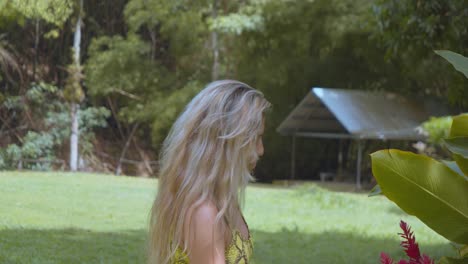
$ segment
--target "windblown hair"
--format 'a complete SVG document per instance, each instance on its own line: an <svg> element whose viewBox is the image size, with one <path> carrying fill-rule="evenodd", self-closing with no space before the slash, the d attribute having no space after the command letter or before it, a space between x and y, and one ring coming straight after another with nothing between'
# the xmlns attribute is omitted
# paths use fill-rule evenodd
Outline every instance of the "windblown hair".
<svg viewBox="0 0 468 264"><path fill-rule="evenodd" d="M256 145L258 133L262 126L265 110L269 108L270 104L264 97L262 93L241 82L230 80L223 80L211 83L196 96L192 100L177 119L164 142L160 158L160 170L157 196L152 206L149 233L148 263L155 264L168 264L173 258L178 247L187 250L188 231L184 233L184 225L190 208L195 208L204 202L209 201L214 203L218 209L215 223L219 225L220 219L226 219L228 229L232 229L234 225L232 220L239 205L243 200L245 188L249 180L253 180L250 170L250 165L258 160Z"/></svg>

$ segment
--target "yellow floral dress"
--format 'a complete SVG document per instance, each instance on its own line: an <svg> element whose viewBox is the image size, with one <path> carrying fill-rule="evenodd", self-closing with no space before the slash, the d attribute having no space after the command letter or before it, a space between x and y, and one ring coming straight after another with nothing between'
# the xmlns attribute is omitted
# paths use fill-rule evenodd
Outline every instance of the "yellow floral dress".
<svg viewBox="0 0 468 264"><path fill-rule="evenodd" d="M247 240L243 238L239 231L235 230L232 233L232 239L230 244L225 252L226 264L248 264L253 251L253 245L251 237L249 231L249 236ZM186 253L179 248L176 252L174 259L173 264L189 264L189 259Z"/></svg>

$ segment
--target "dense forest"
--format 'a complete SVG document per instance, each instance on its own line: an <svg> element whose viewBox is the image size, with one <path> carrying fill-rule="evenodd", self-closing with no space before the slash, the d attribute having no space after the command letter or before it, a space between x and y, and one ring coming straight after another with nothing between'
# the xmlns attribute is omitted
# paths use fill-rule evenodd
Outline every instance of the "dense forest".
<svg viewBox="0 0 468 264"><path fill-rule="evenodd" d="M275 131L279 124L313 87L323 87L395 92L416 99L433 97L460 111L468 110L468 88L466 79L432 51L442 49L468 55L468 6L466 0L294 0L213 0L209 1L167 0L0 0L0 170L20 168L42 170L55 169L90 170L120 174L155 176L160 146L172 123L188 101L210 81L218 79L238 79L262 91L273 106L266 119L265 155L257 167L256 178L265 181L289 177L291 139L280 135ZM304 179L316 178L317 172L335 167L337 142L299 139L297 158L298 175ZM77 169L69 161L72 136L79 135ZM349 142L346 147L348 169L354 165L354 146ZM375 142L366 145L369 152Z"/></svg>

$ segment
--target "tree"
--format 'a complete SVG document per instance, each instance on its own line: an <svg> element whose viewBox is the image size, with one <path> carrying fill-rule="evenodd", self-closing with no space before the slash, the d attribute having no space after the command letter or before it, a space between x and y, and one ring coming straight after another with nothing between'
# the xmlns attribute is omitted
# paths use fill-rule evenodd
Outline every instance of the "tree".
<svg viewBox="0 0 468 264"><path fill-rule="evenodd" d="M394 64L402 81L399 88L394 88L402 93L424 96L435 96L441 98L448 98L450 103L461 108L468 107L468 92L465 88L468 81L445 67L439 62L439 58L434 54L432 50L443 49L451 50L466 55L468 51L468 7L465 0L429 0L425 1L397 0L378 0L373 7L373 37L381 47L385 49L386 62Z"/></svg>
<svg viewBox="0 0 468 264"><path fill-rule="evenodd" d="M71 130L70 141L70 156L69 165L71 171L76 171L78 167L79 126L78 118L79 108L79 104L84 98L84 93L80 83L83 77L82 74L82 68L80 64L80 54L81 32L82 22L83 4L83 0L79 1L78 15L74 37L73 51L74 53L73 60L74 66L69 67L69 72L70 76L68 80L68 86L65 88L68 95L68 99L70 102Z"/></svg>

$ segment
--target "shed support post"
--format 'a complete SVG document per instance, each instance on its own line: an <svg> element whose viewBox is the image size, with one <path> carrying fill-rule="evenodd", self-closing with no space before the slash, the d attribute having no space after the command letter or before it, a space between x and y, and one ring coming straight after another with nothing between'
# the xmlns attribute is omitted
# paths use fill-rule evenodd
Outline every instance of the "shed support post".
<svg viewBox="0 0 468 264"><path fill-rule="evenodd" d="M356 187L359 191L361 188L361 172L362 154L362 144L361 139L358 139L357 141L358 149L357 160L356 183Z"/></svg>
<svg viewBox="0 0 468 264"><path fill-rule="evenodd" d="M342 180L343 178L343 139L339 139L338 154L338 165L337 178L338 180Z"/></svg>
<svg viewBox="0 0 468 264"><path fill-rule="evenodd" d="M291 180L295 179L295 161L296 143L296 137L294 134L292 137L292 141L291 158Z"/></svg>

